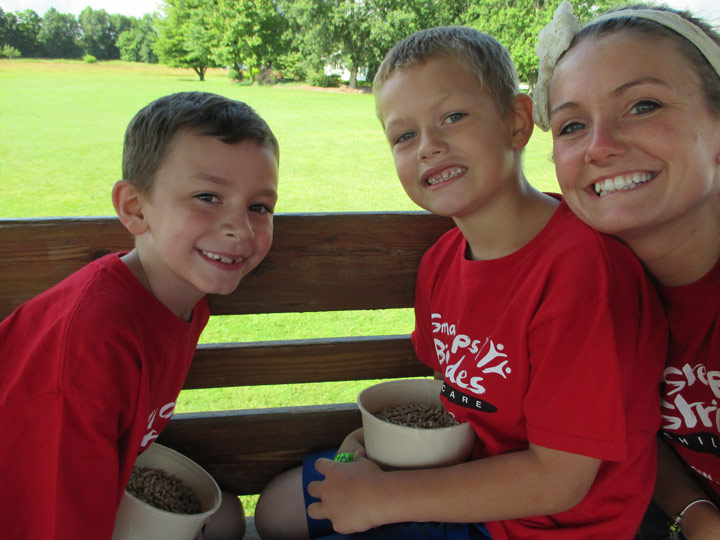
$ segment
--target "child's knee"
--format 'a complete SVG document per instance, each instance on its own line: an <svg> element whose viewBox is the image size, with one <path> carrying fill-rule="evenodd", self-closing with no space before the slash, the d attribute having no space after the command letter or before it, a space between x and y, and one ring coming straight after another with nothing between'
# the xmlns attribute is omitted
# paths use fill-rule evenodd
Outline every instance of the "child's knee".
<svg viewBox="0 0 720 540"><path fill-rule="evenodd" d="M244 509L240 500L237 496L227 491L222 491L222 501L219 509L209 520L204 529L202 537L203 540L241 540L245 534L246 528L246 522Z"/></svg>
<svg viewBox="0 0 720 540"><path fill-rule="evenodd" d="M302 485L302 468L296 468L282 473L273 479L262 492L256 506L254 518L256 529L263 540L303 540L309 537Z"/></svg>

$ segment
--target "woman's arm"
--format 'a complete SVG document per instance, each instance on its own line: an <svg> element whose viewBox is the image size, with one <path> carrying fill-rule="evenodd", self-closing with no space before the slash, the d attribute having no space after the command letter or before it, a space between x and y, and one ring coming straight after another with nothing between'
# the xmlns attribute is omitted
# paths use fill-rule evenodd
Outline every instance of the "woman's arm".
<svg viewBox="0 0 720 540"><path fill-rule="evenodd" d="M677 515L690 503L697 500L710 499L707 493L694 477L694 473L688 468L668 445L659 439L658 444L658 467L657 480L653 498L656 504L671 517ZM689 540L711 540L720 538L720 512L709 503L698 503L689 508L683 515L681 525L683 535Z"/></svg>

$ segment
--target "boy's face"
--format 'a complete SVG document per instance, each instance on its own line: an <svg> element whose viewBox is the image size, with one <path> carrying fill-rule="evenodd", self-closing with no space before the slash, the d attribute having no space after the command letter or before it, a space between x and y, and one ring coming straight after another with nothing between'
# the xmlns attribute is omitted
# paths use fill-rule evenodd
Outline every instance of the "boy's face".
<svg viewBox="0 0 720 540"><path fill-rule="evenodd" d="M492 95L482 88L476 77L455 58L441 57L395 71L377 95L377 107L394 160L398 176L409 197L421 207L434 213L461 219L470 217L487 206L512 183L507 181L508 176L517 175L511 115L504 119Z"/></svg>
<svg viewBox="0 0 720 540"><path fill-rule="evenodd" d="M151 283L161 283L164 292L153 291L168 306L190 299L191 306L207 293L228 294L235 290L241 279L265 257L271 245L273 234L273 212L277 200L278 166L271 149L249 140L229 145L214 137L198 135L186 130L178 133L169 148L165 160L156 173L150 197L140 196L147 231L136 238L136 245Z"/></svg>

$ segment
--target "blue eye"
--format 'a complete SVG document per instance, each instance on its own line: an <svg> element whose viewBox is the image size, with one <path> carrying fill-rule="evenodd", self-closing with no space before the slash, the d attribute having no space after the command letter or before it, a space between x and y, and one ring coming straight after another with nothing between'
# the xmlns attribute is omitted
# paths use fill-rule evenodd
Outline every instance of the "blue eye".
<svg viewBox="0 0 720 540"><path fill-rule="evenodd" d="M454 112L445 117L444 122L445 123L453 123L458 121L468 115L465 113L458 112Z"/></svg>
<svg viewBox="0 0 720 540"><path fill-rule="evenodd" d="M635 104L630 110L630 114L640 115L649 113L654 111L660 108L662 106L658 103L650 100L643 100Z"/></svg>
<svg viewBox="0 0 720 540"><path fill-rule="evenodd" d="M219 197L213 193L209 193L203 192L204 193L199 193L193 196L195 197L195 198L208 203L215 203L219 202Z"/></svg>
<svg viewBox="0 0 720 540"><path fill-rule="evenodd" d="M406 132L402 134L395 140L395 143L400 143L405 142L415 137L415 133L413 132Z"/></svg>
<svg viewBox="0 0 720 540"><path fill-rule="evenodd" d="M562 126L557 134L561 136L563 135L567 135L575 133L585 128L585 125L579 122L570 122Z"/></svg>

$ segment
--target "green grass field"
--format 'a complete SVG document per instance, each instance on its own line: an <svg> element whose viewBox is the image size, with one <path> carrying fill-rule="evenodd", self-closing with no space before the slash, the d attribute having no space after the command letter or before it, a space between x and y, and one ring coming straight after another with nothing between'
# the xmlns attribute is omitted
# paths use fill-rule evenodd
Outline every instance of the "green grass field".
<svg viewBox="0 0 720 540"><path fill-rule="evenodd" d="M278 212L398 211L418 209L408 200L395 176L392 160L375 114L373 98L367 94L320 91L289 86L260 87L232 84L222 70L211 70L200 83L192 71L153 65L114 62L91 64L70 61L0 60L0 181L4 194L0 199L0 218L97 215L115 215L110 200L110 188L121 175L122 140L125 128L136 111L157 97L178 91L203 90L248 102L267 120L279 139L281 150ZM409 333L413 325L411 309L366 312L214 317L202 336L201 342L269 340L335 336ZM183 391L176 411L219 410L353 401L366 382L351 384L309 384L291 389L282 386ZM531 183L544 191L558 191L550 156L551 138L537 129L525 153L525 170Z"/></svg>

